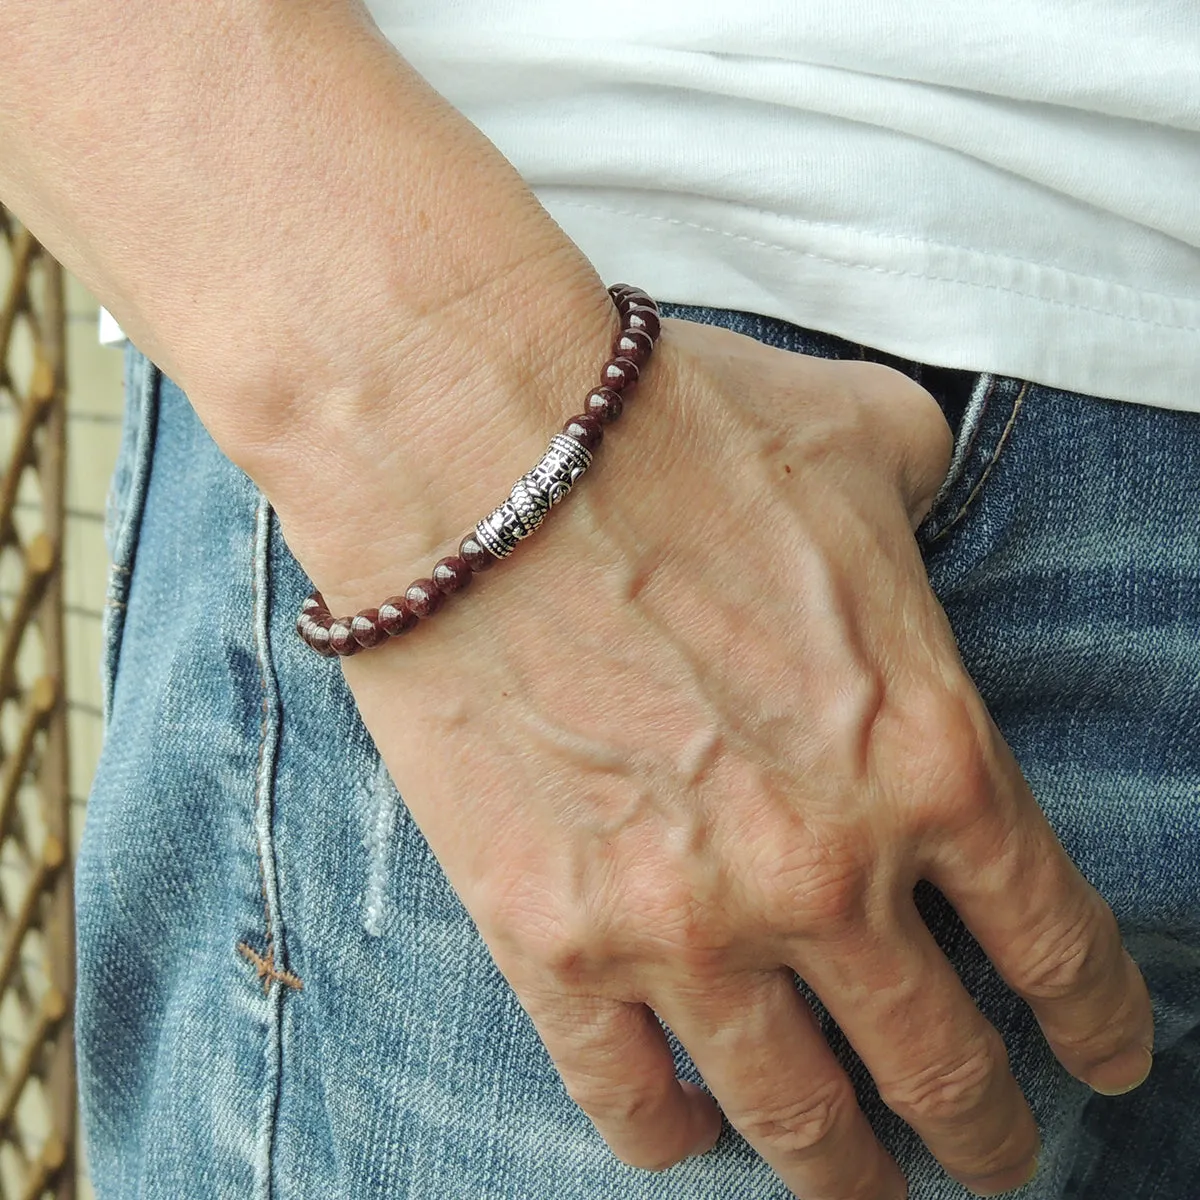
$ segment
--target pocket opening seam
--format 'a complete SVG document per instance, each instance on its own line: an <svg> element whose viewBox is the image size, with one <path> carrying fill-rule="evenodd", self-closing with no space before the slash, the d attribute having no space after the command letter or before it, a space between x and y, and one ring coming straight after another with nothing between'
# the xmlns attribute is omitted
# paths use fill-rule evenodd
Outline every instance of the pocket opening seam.
<svg viewBox="0 0 1200 1200"><path fill-rule="evenodd" d="M927 545L932 546L948 535L968 514L975 504L1008 443L1030 387L1029 381L1024 381L1014 398L1012 408L994 448L978 478L956 512L928 538ZM982 411L977 425L982 426L984 415Z"/></svg>
<svg viewBox="0 0 1200 1200"><path fill-rule="evenodd" d="M106 731L110 718L142 518L152 473L162 373L157 366L130 345L126 354L125 428L120 453L106 503L106 521L111 557L109 564L102 628L103 656L101 667L102 699L102 722ZM116 502L113 490L117 474L123 468L129 473L121 482L120 501ZM134 355L139 358L135 368Z"/></svg>

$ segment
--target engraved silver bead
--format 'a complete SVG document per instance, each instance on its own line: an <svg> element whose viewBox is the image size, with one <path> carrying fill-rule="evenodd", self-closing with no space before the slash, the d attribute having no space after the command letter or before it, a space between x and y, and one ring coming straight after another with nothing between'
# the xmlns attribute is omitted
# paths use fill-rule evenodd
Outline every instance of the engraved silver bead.
<svg viewBox="0 0 1200 1200"><path fill-rule="evenodd" d="M547 495L552 506L560 502L578 479L592 463L593 453L574 439L560 432L554 435L544 455L529 473L527 477L537 482Z"/></svg>
<svg viewBox="0 0 1200 1200"><path fill-rule="evenodd" d="M543 521L550 507L560 502L591 463L593 454L574 439L562 434L555 434L539 462L515 483L508 498L478 523L475 532L480 543L497 558L504 558L511 554L519 541L530 535Z"/></svg>

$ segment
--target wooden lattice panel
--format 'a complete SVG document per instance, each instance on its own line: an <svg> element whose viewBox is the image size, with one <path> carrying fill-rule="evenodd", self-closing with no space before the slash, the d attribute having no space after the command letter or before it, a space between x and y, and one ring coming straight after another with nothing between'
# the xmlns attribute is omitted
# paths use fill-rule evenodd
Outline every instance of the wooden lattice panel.
<svg viewBox="0 0 1200 1200"><path fill-rule="evenodd" d="M68 798L62 628L62 567L65 417L63 282L61 269L12 215L0 207L0 1200L39 1200L74 1196L75 1095L71 1013L74 958L70 869L67 862Z"/></svg>

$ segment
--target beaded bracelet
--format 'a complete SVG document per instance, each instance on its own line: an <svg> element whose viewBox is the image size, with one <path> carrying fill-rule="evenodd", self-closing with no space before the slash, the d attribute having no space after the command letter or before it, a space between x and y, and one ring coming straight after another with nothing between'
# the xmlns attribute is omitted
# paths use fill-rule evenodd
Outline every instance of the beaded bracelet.
<svg viewBox="0 0 1200 1200"><path fill-rule="evenodd" d="M603 426L617 420L661 332L657 304L642 290L624 283L607 289L621 319L621 331L613 343L613 355L600 370L600 385L588 393L585 412L573 416L553 438L539 462L513 485L509 496L460 541L457 554L439 559L428 577L413 581L402 595L391 596L375 608L364 609L352 617L332 617L319 592L313 592L304 602L295 627L305 643L323 657L350 656L407 632L439 610L447 596L465 590L474 574L485 571L507 556L542 523L550 508L559 503L590 464L603 436Z"/></svg>

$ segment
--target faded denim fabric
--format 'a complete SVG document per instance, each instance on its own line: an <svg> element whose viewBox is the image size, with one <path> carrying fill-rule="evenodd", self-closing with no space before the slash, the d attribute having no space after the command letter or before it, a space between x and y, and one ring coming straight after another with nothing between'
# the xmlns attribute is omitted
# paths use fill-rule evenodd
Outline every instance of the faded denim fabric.
<svg viewBox="0 0 1200 1200"><path fill-rule="evenodd" d="M737 1135L728 1130L714 1152L658 1175L621 1166L568 1098L529 1021L496 968L381 766L337 667L301 646L292 621L309 587L258 490L218 452L178 388L134 350L129 351L126 437L109 510L113 564L106 639L109 733L92 794L77 875L79 1071L90 1168L99 1200L618 1200L780 1200L789 1194ZM922 900L927 919L985 1013L1001 1030L1045 1136L1042 1169L1025 1200L1196 1200L1200 1181L1200 415L1109 402L1009 379L887 360L937 394L958 433L954 468L920 536L931 580L951 619L966 663L1068 851L1111 903L1152 988L1159 1024L1156 1069L1143 1089L1121 1099L1097 1098L1055 1064L1024 1005L1006 990L949 908L930 890ZM964 1195L875 1096L865 1072L822 1012L828 1035L851 1070L877 1129L912 1178L912 1200L960 1200ZM726 325L786 349L831 357L881 357L836 338L745 314L671 307L670 314Z"/></svg>

